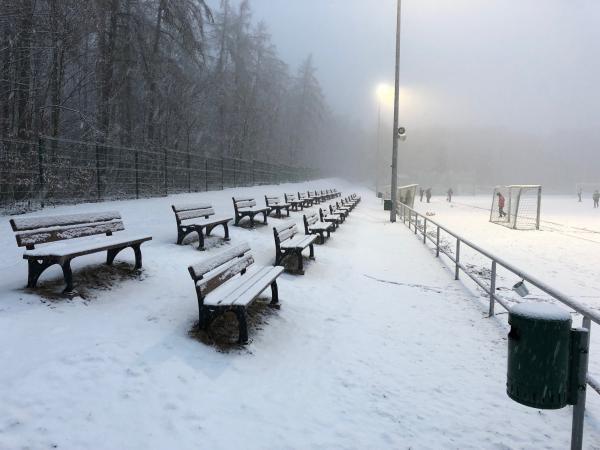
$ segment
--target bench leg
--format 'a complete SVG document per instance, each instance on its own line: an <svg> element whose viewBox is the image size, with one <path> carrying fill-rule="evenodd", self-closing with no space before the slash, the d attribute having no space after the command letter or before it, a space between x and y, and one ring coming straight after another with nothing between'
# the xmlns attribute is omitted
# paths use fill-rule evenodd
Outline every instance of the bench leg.
<svg viewBox="0 0 600 450"><path fill-rule="evenodd" d="M288 207L286 207L287 217L290 217L290 208Z"/></svg>
<svg viewBox="0 0 600 450"><path fill-rule="evenodd" d="M325 237L324 232L321 231L319 234L320 242L320 243L322 246L325 242Z"/></svg>
<svg viewBox="0 0 600 450"><path fill-rule="evenodd" d="M314 244L310 244L309 249L310 249L310 253L309 258L313 260L315 259L314 252Z"/></svg>
<svg viewBox="0 0 600 450"><path fill-rule="evenodd" d="M135 256L135 269L141 269L142 267L142 255L141 251L140 244L136 244L132 246Z"/></svg>
<svg viewBox="0 0 600 450"><path fill-rule="evenodd" d="M264 223L265 225L268 224L268 214L267 212L263 212L264 219ZM280 218L281 216L281 211L279 210Z"/></svg>
<svg viewBox="0 0 600 450"><path fill-rule="evenodd" d="M235 313L238 321L239 327L239 331L238 344L248 344L248 335L247 326L246 313L245 308L241 307L235 308Z"/></svg>
<svg viewBox="0 0 600 450"><path fill-rule="evenodd" d="M198 250L203 251L205 250L204 237L202 230L203 229L198 229L197 231L199 242ZM209 233L209 232L208 228L207 231L207 237Z"/></svg>
<svg viewBox="0 0 600 450"><path fill-rule="evenodd" d="M255 226L254 217L255 217L254 215L250 215L250 220L251 228L254 228Z"/></svg>
<svg viewBox="0 0 600 450"><path fill-rule="evenodd" d="M185 239L185 234L181 228L178 228L177 245L182 245L183 241L184 237Z"/></svg>
<svg viewBox="0 0 600 450"><path fill-rule="evenodd" d="M36 260L32 259L28 259L28 282L27 287L32 289L36 287L38 279L44 271L55 263L53 262L42 261L41 263Z"/></svg>
<svg viewBox="0 0 600 450"><path fill-rule="evenodd" d="M299 274L304 274L303 263L302 251L301 250L297 252L298 269L297 267L297 269Z"/></svg>
<svg viewBox="0 0 600 450"><path fill-rule="evenodd" d="M270 303L270 305L277 305L279 302L278 288L277 281L273 281L273 283L271 285L272 299Z"/></svg>
<svg viewBox="0 0 600 450"><path fill-rule="evenodd" d="M229 241L230 240L228 224L226 223L223 224L224 232L224 239L225 241Z"/></svg>
<svg viewBox="0 0 600 450"><path fill-rule="evenodd" d="M69 293L73 291L73 279L72 272L69 259L61 264L61 266L63 273L64 279L66 286L63 292L65 293Z"/></svg>

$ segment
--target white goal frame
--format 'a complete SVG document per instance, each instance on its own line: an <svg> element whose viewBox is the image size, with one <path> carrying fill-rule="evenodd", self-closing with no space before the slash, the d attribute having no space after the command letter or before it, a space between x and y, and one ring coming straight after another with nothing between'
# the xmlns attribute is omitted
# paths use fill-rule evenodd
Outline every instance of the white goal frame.
<svg viewBox="0 0 600 450"><path fill-rule="evenodd" d="M490 222L505 226L512 229L525 230L540 229L541 198L542 192L542 185L511 185L509 186L497 186L494 190L490 212ZM504 209L501 213L497 193L501 193L505 198L505 204Z"/></svg>
<svg viewBox="0 0 600 450"><path fill-rule="evenodd" d="M414 209L414 204L417 193L418 184L412 184L410 185L402 186L397 188L397 199L398 203L401 203Z"/></svg>

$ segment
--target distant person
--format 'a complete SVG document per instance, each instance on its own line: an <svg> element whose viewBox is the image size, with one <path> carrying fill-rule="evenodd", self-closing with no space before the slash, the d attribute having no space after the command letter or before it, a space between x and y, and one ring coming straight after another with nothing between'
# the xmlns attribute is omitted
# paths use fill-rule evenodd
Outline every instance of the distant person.
<svg viewBox="0 0 600 450"><path fill-rule="evenodd" d="M430 188L428 188L425 193L426 197L427 203L431 203L430 202L432 195L432 189Z"/></svg>
<svg viewBox="0 0 600 450"><path fill-rule="evenodd" d="M582 188L579 188L577 193L578 195L578 202L582 203Z"/></svg>
<svg viewBox="0 0 600 450"><path fill-rule="evenodd" d="M424 193L424 189L422 188L420 188L419 191L420 198L420 202L423 202Z"/></svg>
<svg viewBox="0 0 600 450"><path fill-rule="evenodd" d="M599 190L595 190L594 195L593 193L594 208L598 208L599 207L600 199L600 192Z"/></svg>
<svg viewBox="0 0 600 450"><path fill-rule="evenodd" d="M449 189L447 192L447 200L450 204L452 202L453 190L454 189L450 188Z"/></svg>
<svg viewBox="0 0 600 450"><path fill-rule="evenodd" d="M506 216L506 214L504 210L505 204L505 197L499 192L497 193L498 201L499 217L502 218Z"/></svg>

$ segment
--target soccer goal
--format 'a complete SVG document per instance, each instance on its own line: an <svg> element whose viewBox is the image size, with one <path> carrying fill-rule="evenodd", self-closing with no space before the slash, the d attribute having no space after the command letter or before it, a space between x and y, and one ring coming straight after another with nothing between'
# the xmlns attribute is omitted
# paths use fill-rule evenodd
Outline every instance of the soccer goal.
<svg viewBox="0 0 600 450"><path fill-rule="evenodd" d="M398 203L401 203L412 208L414 207L414 203L418 186L417 184L411 184L413 185L408 185L397 188L397 199Z"/></svg>
<svg viewBox="0 0 600 450"><path fill-rule="evenodd" d="M513 185L511 186L501 186L494 189L490 218L490 222L506 226L513 229L524 230L530 230L534 229L539 230L540 224L540 212L542 187L539 185Z"/></svg>

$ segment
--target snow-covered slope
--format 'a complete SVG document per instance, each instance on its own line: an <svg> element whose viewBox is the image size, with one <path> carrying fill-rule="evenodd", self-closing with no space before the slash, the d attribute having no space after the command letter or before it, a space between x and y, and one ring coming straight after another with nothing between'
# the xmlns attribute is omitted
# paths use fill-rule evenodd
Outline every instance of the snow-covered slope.
<svg viewBox="0 0 600 450"><path fill-rule="evenodd" d="M47 299L23 290L27 270L6 219L1 222L0 341L0 448L118 449L215 448L281 449L286 448L567 448L570 436L570 408L546 413L514 404L505 394L506 350L505 319L485 319L485 305L466 291L402 225L389 224L378 200L370 193L337 180L325 180L307 185L267 186L144 200L70 206L35 214L120 210L128 230L151 233L155 239L143 246L144 270L142 277L115 276L128 270L100 268L105 277L121 278L106 289L80 269L104 261L101 255L79 258L74 263L75 278L86 297L69 300L47 294L49 290L62 288L60 281L45 288ZM335 186L343 192L358 191L364 200L326 245L316 247L316 261L307 264L305 276L282 275L280 283L281 310L263 317L264 323L250 331L251 345L222 352L188 336L197 316L195 292L186 268L219 250L198 253L192 246L175 246L176 228L169 204L196 201L214 204L217 214L232 212L231 195L249 193L258 196ZM214 248L249 241L259 264L272 264L274 257L272 228L258 225L254 231L232 227L232 243L228 245L214 238L207 243ZM590 394L585 441L590 449L600 441L599 402ZM134 257L126 252L120 257L132 262ZM59 276L55 270L43 279ZM300 224L301 214L292 214Z"/></svg>

